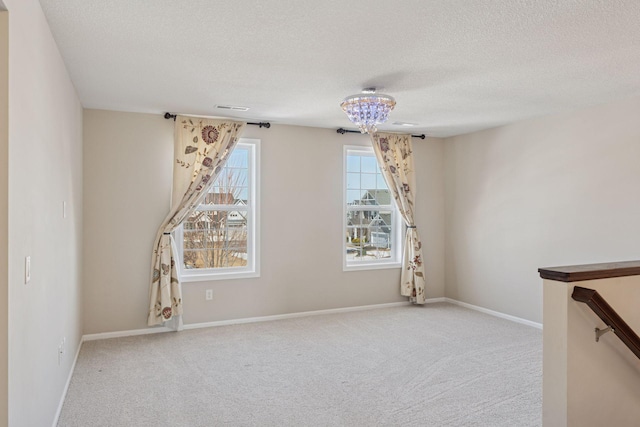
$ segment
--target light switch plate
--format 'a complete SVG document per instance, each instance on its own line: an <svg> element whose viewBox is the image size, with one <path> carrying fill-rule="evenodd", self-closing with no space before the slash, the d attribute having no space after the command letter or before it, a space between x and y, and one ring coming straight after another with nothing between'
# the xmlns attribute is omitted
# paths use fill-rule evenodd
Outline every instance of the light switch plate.
<svg viewBox="0 0 640 427"><path fill-rule="evenodd" d="M31 276L31 260L30 256L26 256L25 261L25 284L27 284L30 282Z"/></svg>

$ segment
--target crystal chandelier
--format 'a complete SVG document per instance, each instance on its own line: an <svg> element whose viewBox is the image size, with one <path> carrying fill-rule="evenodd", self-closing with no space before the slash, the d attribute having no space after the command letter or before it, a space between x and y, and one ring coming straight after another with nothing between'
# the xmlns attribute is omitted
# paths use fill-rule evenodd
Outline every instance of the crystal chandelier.
<svg viewBox="0 0 640 427"><path fill-rule="evenodd" d="M349 96L342 101L341 107L348 117L350 121L357 125L362 133L371 133L377 130L376 125L387 121L389 113L395 107L396 103L395 99L388 95L376 94L376 88L367 88L360 94Z"/></svg>

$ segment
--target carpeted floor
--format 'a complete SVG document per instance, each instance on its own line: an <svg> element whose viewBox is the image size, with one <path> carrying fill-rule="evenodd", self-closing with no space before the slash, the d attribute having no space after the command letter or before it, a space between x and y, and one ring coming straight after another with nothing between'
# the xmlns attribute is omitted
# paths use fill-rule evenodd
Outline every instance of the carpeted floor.
<svg viewBox="0 0 640 427"><path fill-rule="evenodd" d="M142 426L461 426L521 427L541 425L542 334L540 330L445 303L407 306L222 327L85 342L82 348L58 424L63 427Z"/></svg>

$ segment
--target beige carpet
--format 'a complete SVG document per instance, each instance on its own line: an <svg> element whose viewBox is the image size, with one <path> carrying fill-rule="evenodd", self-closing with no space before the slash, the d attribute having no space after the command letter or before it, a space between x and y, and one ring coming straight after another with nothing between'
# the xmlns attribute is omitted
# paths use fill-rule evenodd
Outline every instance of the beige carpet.
<svg viewBox="0 0 640 427"><path fill-rule="evenodd" d="M186 331L88 342L84 343L58 424L65 427L132 426L461 426L521 427L541 425L542 334L539 330L445 303L409 306Z"/></svg>

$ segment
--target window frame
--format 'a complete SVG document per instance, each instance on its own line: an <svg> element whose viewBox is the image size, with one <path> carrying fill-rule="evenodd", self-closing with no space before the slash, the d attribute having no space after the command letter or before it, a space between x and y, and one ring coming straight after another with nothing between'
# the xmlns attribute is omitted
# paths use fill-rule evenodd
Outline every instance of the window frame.
<svg viewBox="0 0 640 427"><path fill-rule="evenodd" d="M342 230L341 234L343 267L343 271L354 271L384 269L401 268L402 264L402 251L404 240L404 228L402 219L392 194L390 194L390 205L375 205L377 210L383 211L389 209L392 213L391 229L392 252L392 256L390 260L372 260L353 262L347 261L347 243L345 235L347 228L347 215L350 209L347 200L348 183L347 179L347 158L350 154L370 156L377 160L372 146L361 146L345 145L343 149L342 211ZM371 210L369 205L361 205L363 206L353 210Z"/></svg>
<svg viewBox="0 0 640 427"><path fill-rule="evenodd" d="M249 188L249 202L247 206L247 266L241 267L232 267L189 269L184 268L184 239L183 224L173 233L179 260L178 265L178 273L181 283L250 278L260 277L260 223L259 219L260 205L260 139L240 138L235 148L247 148L249 152L247 175L247 181ZM208 207L200 210L235 211L239 209L236 205L221 206L217 205L215 209Z"/></svg>

